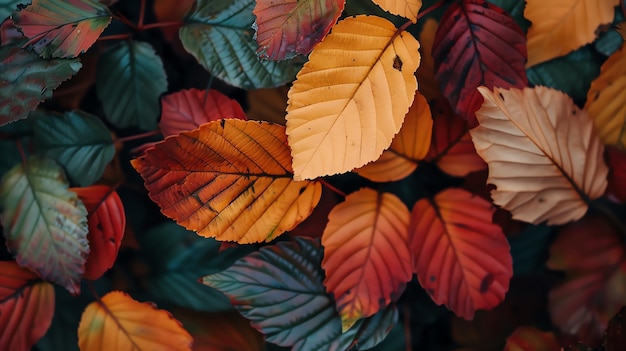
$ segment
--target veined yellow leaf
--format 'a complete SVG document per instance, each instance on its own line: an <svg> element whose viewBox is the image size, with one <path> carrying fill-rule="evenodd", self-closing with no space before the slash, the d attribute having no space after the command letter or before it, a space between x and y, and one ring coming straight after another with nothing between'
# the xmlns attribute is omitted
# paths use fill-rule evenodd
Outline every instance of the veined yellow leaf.
<svg viewBox="0 0 626 351"><path fill-rule="evenodd" d="M418 13L422 6L422 0L373 0L373 2L389 13L401 16L410 19L413 23L417 23L417 17Z"/></svg>

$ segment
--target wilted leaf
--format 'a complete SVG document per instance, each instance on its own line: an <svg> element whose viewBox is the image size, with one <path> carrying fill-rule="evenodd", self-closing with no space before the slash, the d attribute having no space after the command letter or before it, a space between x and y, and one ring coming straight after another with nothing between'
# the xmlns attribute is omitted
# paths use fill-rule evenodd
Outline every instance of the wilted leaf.
<svg viewBox="0 0 626 351"><path fill-rule="evenodd" d="M34 344L45 334L49 327L54 313L54 288L50 283L44 282L34 273L24 268L19 267L14 261L0 261L0 331L0 350L25 351L31 350Z"/></svg>
<svg viewBox="0 0 626 351"><path fill-rule="evenodd" d="M34 138L37 151L42 155L52 158L64 167L70 179L82 186L90 185L96 182L102 175L107 165L113 158L115 154L115 149L110 131L102 121L93 115L80 111L70 111L62 115L41 113L34 120Z"/></svg>
<svg viewBox="0 0 626 351"><path fill-rule="evenodd" d="M203 67L216 77L230 84L244 89L267 88L278 86L286 83L292 80L300 67L299 63L287 61L281 62L262 60L257 56L257 46L252 28L255 18L253 12L255 0L198 0L194 11L185 19L185 24L180 31L180 38L186 50L194 56Z"/></svg>
<svg viewBox="0 0 626 351"><path fill-rule="evenodd" d="M321 197L321 184L313 182L295 182L292 178L289 151L283 126L263 122L228 119L208 123L193 131L183 132L156 145L139 158L131 162L143 177L151 197L161 208L163 213L185 227L198 232L202 236L242 243L270 241L284 232L293 228L310 214Z"/></svg>
<svg viewBox="0 0 626 351"><path fill-rule="evenodd" d="M478 309L492 309L503 301L509 286L509 281L512 276L512 260L509 251L509 245L500 227L492 222L492 217L495 210L489 202L462 189L451 188L436 195L434 199L420 199L412 209L410 229L411 251L413 255L413 269L417 276L421 285L429 294L437 304L444 304L458 316L467 319L472 319Z"/></svg>
<svg viewBox="0 0 626 351"><path fill-rule="evenodd" d="M242 108L237 101L231 99L216 90L206 90L191 89L187 90L183 90L164 96L161 101L161 119L159 123L159 127L164 137L171 135L175 135L182 131L189 131L197 128L201 125L210 121L226 118L232 118L247 119L247 118Z"/></svg>
<svg viewBox="0 0 626 351"><path fill-rule="evenodd" d="M117 257L118 252L125 229L126 219L122 202L116 191L108 186L100 185L89 187L69 189L78 195L89 213L88 218L89 233L87 237L90 247L90 252L85 265L85 269L84 278L92 280L100 278L108 269L112 267Z"/></svg>
<svg viewBox="0 0 626 351"><path fill-rule="evenodd" d="M287 108L287 132L293 158L294 179L301 180L350 171L378 158L391 143L394 135L399 131L405 116L413 101L417 86L414 74L419 64L418 42L407 32L400 32L390 21L374 16L356 16L340 21L329 35L314 49L289 92L289 104Z"/></svg>
<svg viewBox="0 0 626 351"><path fill-rule="evenodd" d="M449 101L454 110L469 122L470 127L476 126L475 112L480 106L482 99L476 88L480 86L509 88L514 87L522 88L528 85L524 64L526 59L526 35L507 13L498 7L483 0L466 0L461 2L453 2L441 19L434 42L432 55L435 61L435 74L440 84L443 94Z"/></svg>
<svg viewBox="0 0 626 351"><path fill-rule="evenodd" d="M399 133L395 136L389 149L385 150L379 159L354 171L367 179L377 182L384 182L400 180L411 174L418 166L418 162L426 156L430 147L433 121L428 103L422 94L416 92L415 98L406 116Z"/></svg>
<svg viewBox="0 0 626 351"><path fill-rule="evenodd" d="M72 77L82 66L78 59L61 59L43 60L30 51L7 45L8 46L0 46L0 84L0 126L22 119L26 118L29 112L35 109L39 103L52 96L52 91L64 81Z"/></svg>
<svg viewBox="0 0 626 351"><path fill-rule="evenodd" d="M136 127L147 130L153 130L157 128L157 120L160 112L159 96L167 90L167 77L161 59L149 43L137 41L123 41L109 49L100 57L97 70L96 87L98 97L102 102L104 110L109 121L119 128Z"/></svg>
<svg viewBox="0 0 626 351"><path fill-rule="evenodd" d="M79 283L84 271L84 266L89 250L87 239L87 211L75 193L68 190L68 185L61 167L51 160L32 155L27 161L26 166L17 165L3 177L0 187L0 198L2 209L2 221L5 225L5 235L9 249L16 254L18 265L30 268L43 278L64 286L74 295L80 291Z"/></svg>
<svg viewBox="0 0 626 351"><path fill-rule="evenodd" d="M169 312L157 309L153 304L138 302L125 293L117 290L104 295L101 299L90 304L84 311L78 328L79 344L80 349L84 351L115 350L191 350L192 339L188 332L184 330L179 322L173 318Z"/></svg>
<svg viewBox="0 0 626 351"><path fill-rule="evenodd" d="M584 111L580 110L566 94L544 87L505 90L497 88L492 92L482 86L479 90L485 99L482 108L476 113L480 126L470 131L477 152L489 164L489 177L487 181L497 187L492 193L493 202L510 211L515 219L537 224L547 221L549 225L563 224L581 218L587 210L588 201L602 196L606 187L607 167L602 156L604 147L595 133L592 122Z"/></svg>
<svg viewBox="0 0 626 351"><path fill-rule="evenodd" d="M14 13L12 17L16 26L29 40L27 44L33 48L42 58L58 58L75 57L89 49L108 25L112 18L108 10L107 6L95 0L32 0L32 4Z"/></svg>
<svg viewBox="0 0 626 351"><path fill-rule="evenodd" d="M527 67L564 55L595 40L598 27L611 23L613 19L615 5L619 5L619 0L607 0L601 1L593 0L559 1L526 0L527 4L524 13L525 17L532 22L528 32L528 58Z"/></svg>
<svg viewBox="0 0 626 351"><path fill-rule="evenodd" d="M270 0L258 0L254 9L256 20L254 24L256 31L255 38L258 44L258 53L261 58L272 60L278 60L289 59L299 54L305 55L311 52L314 46L329 32L332 25L336 22L344 7L345 0L289 0L277 2Z"/></svg>
<svg viewBox="0 0 626 351"><path fill-rule="evenodd" d="M518 327L512 335L507 340L504 351L560 351L562 350L553 332L544 332L534 327Z"/></svg>
<svg viewBox="0 0 626 351"><path fill-rule="evenodd" d="M347 196L345 201L335 206L329 215L329 219L322 237L322 244L324 248L324 258L322 265L326 276L324 283L328 292L333 294L342 320L342 327L345 332L359 319L373 315L397 298L411 277L411 256L408 245L408 231L409 211L399 198L390 193L379 193L367 187Z"/></svg>
<svg viewBox="0 0 626 351"><path fill-rule="evenodd" d="M421 60L420 64L416 72L418 83L418 89L428 101L441 97L440 87L435 75L435 63L432 54L433 47L438 24L436 20L432 18L428 18L423 24L419 37Z"/></svg>
<svg viewBox="0 0 626 351"><path fill-rule="evenodd" d="M422 0L373 0L373 2L380 6L384 10L392 14L401 16L410 19L413 23L417 23L417 17L418 13L422 6Z"/></svg>

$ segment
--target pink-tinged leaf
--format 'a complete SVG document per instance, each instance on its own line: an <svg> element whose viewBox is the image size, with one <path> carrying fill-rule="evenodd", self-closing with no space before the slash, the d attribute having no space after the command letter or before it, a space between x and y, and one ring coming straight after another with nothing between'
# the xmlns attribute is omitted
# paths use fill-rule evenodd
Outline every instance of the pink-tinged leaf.
<svg viewBox="0 0 626 351"><path fill-rule="evenodd" d="M261 58L273 60L282 60L292 58L298 54L306 55L311 52L313 48L330 30L343 10L346 0L286 0L282 1L264 0L257 0L254 12L257 18L254 26L257 28L256 39L259 48L257 52Z"/></svg>
<svg viewBox="0 0 626 351"><path fill-rule="evenodd" d="M107 6L95 0L33 0L32 4L13 14L13 19L16 26L29 40L28 44L43 58L62 58L75 57L89 49L108 25L112 18L108 10Z"/></svg>
<svg viewBox="0 0 626 351"><path fill-rule="evenodd" d="M78 194L84 204L88 212L88 217L89 233L87 237L90 245L90 252L85 265L85 269L84 278L92 280L100 278L106 271L112 267L117 257L125 229L126 219L122 202L116 191L108 186L100 185L86 187L69 189Z"/></svg>
<svg viewBox="0 0 626 351"><path fill-rule="evenodd" d="M216 90L206 90L191 89L184 90L164 96L161 101L162 109L159 127L164 137L171 135L175 135L183 131L189 131L197 128L201 125L208 122L226 118L237 118L246 120L247 118L242 108L238 102L229 98L223 94Z"/></svg>
<svg viewBox="0 0 626 351"><path fill-rule="evenodd" d="M466 319L472 319L477 309L492 309L502 302L508 289L512 271L512 260L509 250L509 245L500 227L492 222L494 209L489 202L462 189L452 188L439 193L432 200L422 199L415 204L411 216L410 234L411 238L411 250L414 256L413 268L422 286L431 296L437 304L444 304L459 316Z"/></svg>
<svg viewBox="0 0 626 351"><path fill-rule="evenodd" d="M44 282L34 273L24 268L19 267L14 261L0 261L0 350L25 351L31 350L33 346L47 331L52 321L55 307L54 288L50 283Z"/></svg>
<svg viewBox="0 0 626 351"><path fill-rule="evenodd" d="M526 55L526 34L504 10L484 0L464 0L459 2L453 2L444 13L437 31L432 54L435 61L436 76L439 81L444 95L449 100L455 111L469 122L470 127L476 126L477 122L474 114L484 100L475 88L480 86L509 88L514 87L522 88L528 85L525 69Z"/></svg>

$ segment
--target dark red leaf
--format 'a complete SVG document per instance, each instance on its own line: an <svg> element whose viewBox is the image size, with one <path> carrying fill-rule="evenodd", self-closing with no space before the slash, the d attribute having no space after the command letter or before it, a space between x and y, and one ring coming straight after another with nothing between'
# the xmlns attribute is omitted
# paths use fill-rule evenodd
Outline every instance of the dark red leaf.
<svg viewBox="0 0 626 351"><path fill-rule="evenodd" d="M607 160L610 168L610 172L608 178L608 182L607 193L616 198L621 202L626 202L626 153L623 152L612 146L606 146L606 152Z"/></svg>

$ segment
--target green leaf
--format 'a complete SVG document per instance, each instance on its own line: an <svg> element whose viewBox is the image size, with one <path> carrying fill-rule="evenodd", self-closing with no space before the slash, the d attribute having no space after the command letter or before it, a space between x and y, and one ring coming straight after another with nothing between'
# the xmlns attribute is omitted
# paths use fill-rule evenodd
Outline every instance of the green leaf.
<svg viewBox="0 0 626 351"><path fill-rule="evenodd" d="M142 129L149 130L156 130L160 109L159 96L167 90L167 77L161 59L149 43L135 41L124 41L106 51L99 59L97 70L96 84L97 94L102 103L108 120L116 126L122 128L137 126Z"/></svg>
<svg viewBox="0 0 626 351"><path fill-rule="evenodd" d="M529 225L520 233L512 237L507 237L511 248L511 254L513 258L513 268L515 276L524 275L531 275L537 273L543 268L548 257L549 245L553 240L554 234L551 227L544 224L542 225Z"/></svg>
<svg viewBox="0 0 626 351"><path fill-rule="evenodd" d="M29 0L0 0L0 22L1 22L9 16L17 9L17 5L27 3L31 1Z"/></svg>
<svg viewBox="0 0 626 351"><path fill-rule="evenodd" d="M359 350L365 350L373 348L385 339L397 321L398 317L398 312L396 306L391 305L380 311L374 315L368 318L358 322L356 326L358 331L355 337L358 341Z"/></svg>
<svg viewBox="0 0 626 351"><path fill-rule="evenodd" d="M39 103L52 96L52 90L59 86L62 82L72 77L82 66L78 59L61 59L43 60L34 53L16 46L1 46L0 51L0 97L0 126L27 117L29 112L35 109Z"/></svg>
<svg viewBox="0 0 626 351"><path fill-rule="evenodd" d="M13 20L16 26L29 40L28 45L43 58L60 58L75 57L89 49L108 25L112 18L106 6L95 0L33 0L31 5L13 14Z"/></svg>
<svg viewBox="0 0 626 351"><path fill-rule="evenodd" d="M260 60L257 54L257 44L254 38L254 32L252 28L255 18L253 14L255 0L225 0L221 1L205 0L198 0L194 11L185 19L185 24L180 31L180 37L184 47L190 53L213 75L230 84L244 89L267 88L278 86L293 80L301 66L297 61L270 61Z"/></svg>
<svg viewBox="0 0 626 351"><path fill-rule="evenodd" d="M17 165L4 176L0 185L0 203L2 210L1 216L9 249L16 254L16 259L19 265L24 266L38 273L42 278L64 286L73 294L77 294L80 290L79 284L84 270L84 266L89 250L87 238L87 211L74 192L68 190L68 185L61 167L52 160L32 155L25 166Z"/></svg>
<svg viewBox="0 0 626 351"><path fill-rule="evenodd" d="M615 25L624 21L624 15L622 11L615 11L613 23L606 32L602 32L594 43L594 46L597 51L607 57L617 51L624 41L621 35L616 31Z"/></svg>
<svg viewBox="0 0 626 351"><path fill-rule="evenodd" d="M72 111L64 114L38 115L34 120L34 135L35 143L38 153L54 159L64 167L70 179L82 186L87 186L96 182L102 175L108 163L113 159L115 152L112 136L104 123L96 117L85 112L79 111Z"/></svg>

